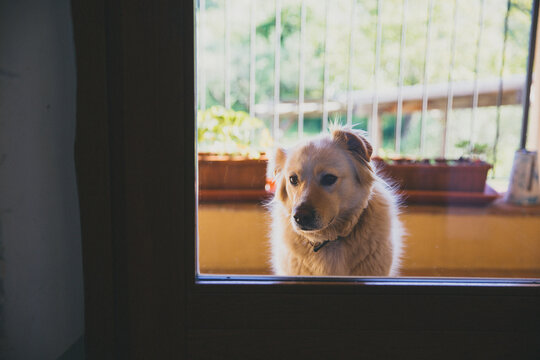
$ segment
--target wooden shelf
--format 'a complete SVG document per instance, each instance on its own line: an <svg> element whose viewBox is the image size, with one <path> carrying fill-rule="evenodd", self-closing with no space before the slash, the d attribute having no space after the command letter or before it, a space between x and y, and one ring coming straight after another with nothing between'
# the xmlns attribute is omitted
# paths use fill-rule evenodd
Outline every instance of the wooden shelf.
<svg viewBox="0 0 540 360"><path fill-rule="evenodd" d="M409 190L402 190L398 192L403 196L404 201L408 204L422 204L457 205L471 205L480 206L489 204L501 196L493 189L487 185L486 186L484 192L472 192L450 191L431 191Z"/></svg>
<svg viewBox="0 0 540 360"><path fill-rule="evenodd" d="M200 203L223 202L260 202L271 198L272 193L265 191L267 190L243 189L200 189L198 195Z"/></svg>

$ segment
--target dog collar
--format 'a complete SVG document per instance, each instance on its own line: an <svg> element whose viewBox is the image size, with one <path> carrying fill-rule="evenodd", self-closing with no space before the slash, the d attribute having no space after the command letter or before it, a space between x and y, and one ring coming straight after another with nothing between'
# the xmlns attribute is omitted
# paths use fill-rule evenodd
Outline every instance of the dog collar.
<svg viewBox="0 0 540 360"><path fill-rule="evenodd" d="M328 240L323 241L323 242L313 246L313 251L316 252L317 252L331 241L329 240ZM364 215L367 208L367 205L363 210L357 221L357 225L358 224ZM340 236L338 236L335 241L342 239L344 238Z"/></svg>
<svg viewBox="0 0 540 360"><path fill-rule="evenodd" d="M323 242L313 246L313 251L316 252L317 252L331 241L329 240L328 240L323 241ZM337 241L343 239L342 237L338 236L335 241Z"/></svg>
<svg viewBox="0 0 540 360"><path fill-rule="evenodd" d="M330 240L326 240L314 246L313 249L314 252L317 252L323 247L330 242Z"/></svg>

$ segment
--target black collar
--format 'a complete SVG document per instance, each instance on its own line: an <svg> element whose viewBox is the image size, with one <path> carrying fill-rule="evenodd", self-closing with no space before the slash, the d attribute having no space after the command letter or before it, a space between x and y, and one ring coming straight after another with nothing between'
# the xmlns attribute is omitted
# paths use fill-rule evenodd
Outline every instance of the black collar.
<svg viewBox="0 0 540 360"><path fill-rule="evenodd" d="M331 241L329 240L328 240L323 241L323 242L313 246L313 251L316 252L317 252ZM333 241L337 241L343 239L341 236L339 236Z"/></svg>
<svg viewBox="0 0 540 360"><path fill-rule="evenodd" d="M317 252L323 247L330 242L330 240L327 240L323 241L323 242L313 246L313 251L316 252Z"/></svg>

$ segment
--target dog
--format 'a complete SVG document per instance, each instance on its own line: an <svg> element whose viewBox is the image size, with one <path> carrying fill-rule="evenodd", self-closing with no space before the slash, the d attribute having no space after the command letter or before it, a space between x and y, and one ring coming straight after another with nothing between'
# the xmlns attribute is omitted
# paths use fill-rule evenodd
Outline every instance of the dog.
<svg viewBox="0 0 540 360"><path fill-rule="evenodd" d="M399 220L399 200L391 186L379 176L371 160L372 146L360 132L347 127L333 127L330 133L300 144L288 150L279 147L269 161L268 172L274 177L275 195L268 205L271 216L270 244L271 248L271 264L274 274L289 276L398 276L402 245L403 227Z"/></svg>

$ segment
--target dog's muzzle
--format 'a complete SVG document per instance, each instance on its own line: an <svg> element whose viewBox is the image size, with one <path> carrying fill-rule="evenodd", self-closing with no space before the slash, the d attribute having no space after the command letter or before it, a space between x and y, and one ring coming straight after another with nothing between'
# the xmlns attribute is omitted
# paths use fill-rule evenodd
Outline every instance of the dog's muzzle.
<svg viewBox="0 0 540 360"><path fill-rule="evenodd" d="M297 207L293 213L293 217L296 223L300 229L305 231L314 230L318 228L316 217L316 213L314 209L310 206L304 205L300 205L302 206Z"/></svg>

